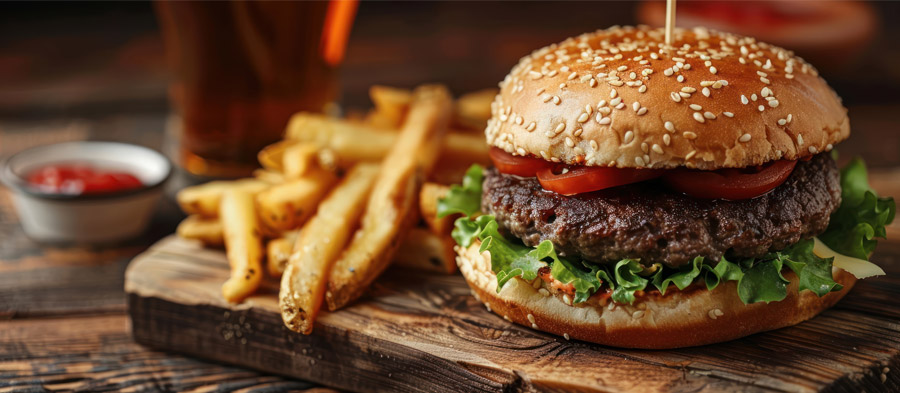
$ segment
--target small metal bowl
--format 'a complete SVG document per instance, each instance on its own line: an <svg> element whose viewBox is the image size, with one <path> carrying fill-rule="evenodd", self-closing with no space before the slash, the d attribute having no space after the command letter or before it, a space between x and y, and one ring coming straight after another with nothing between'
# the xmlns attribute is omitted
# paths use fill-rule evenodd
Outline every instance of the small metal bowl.
<svg viewBox="0 0 900 393"><path fill-rule="evenodd" d="M166 157L151 149L126 143L83 141L39 146L16 153L7 159L0 173L0 181L10 188L20 221L26 234L32 239L43 242L101 243L120 241L137 236L145 230L155 207L163 192L163 185L172 173L172 165ZM89 163L97 167L128 171L142 181L143 187L106 193L73 195L44 193L29 184L26 179L27 174L46 165L72 163Z"/></svg>

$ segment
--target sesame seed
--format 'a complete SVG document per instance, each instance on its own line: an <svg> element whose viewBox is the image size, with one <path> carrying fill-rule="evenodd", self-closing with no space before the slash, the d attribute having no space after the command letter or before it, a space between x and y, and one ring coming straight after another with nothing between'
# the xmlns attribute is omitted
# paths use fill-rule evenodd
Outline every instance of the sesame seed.
<svg viewBox="0 0 900 393"><path fill-rule="evenodd" d="M536 128L536 124L535 122L531 122L526 128L526 131L530 132L534 130Z"/></svg>
<svg viewBox="0 0 900 393"><path fill-rule="evenodd" d="M564 123L560 123L555 127L554 132L557 133L557 134L561 132L566 128L566 124Z"/></svg>
<svg viewBox="0 0 900 393"><path fill-rule="evenodd" d="M576 78L577 77L577 73L576 72L572 72L567 78L567 80L572 80Z"/></svg>
<svg viewBox="0 0 900 393"><path fill-rule="evenodd" d="M675 132L675 128L673 123L670 121L666 121L664 124L665 129L669 131L670 132Z"/></svg>
<svg viewBox="0 0 900 393"><path fill-rule="evenodd" d="M787 74L784 76L788 79L793 79L794 77L794 75L792 74Z"/></svg>
<svg viewBox="0 0 900 393"><path fill-rule="evenodd" d="M758 108L758 109L760 112L764 111L765 107L763 105L759 105Z"/></svg>
<svg viewBox="0 0 900 393"><path fill-rule="evenodd" d="M714 120L712 119L716 119L716 116L712 113L708 111L706 112L704 112L703 116L707 119Z"/></svg>
<svg viewBox="0 0 900 393"><path fill-rule="evenodd" d="M778 125L782 126L786 125L786 120L784 119L779 119L777 122Z"/></svg>
<svg viewBox="0 0 900 393"><path fill-rule="evenodd" d="M620 110L624 108L625 107L625 103L623 102L615 106L615 108Z"/></svg>
<svg viewBox="0 0 900 393"><path fill-rule="evenodd" d="M760 71L756 71L756 72L759 76L766 77L768 74L764 72Z"/></svg>
<svg viewBox="0 0 900 393"><path fill-rule="evenodd" d="M690 93L682 92L678 92L679 95L684 98L690 98L691 96L691 94Z"/></svg>
<svg viewBox="0 0 900 393"><path fill-rule="evenodd" d="M779 106L779 101L777 100L772 100L768 102L770 107L774 108Z"/></svg>
<svg viewBox="0 0 900 393"><path fill-rule="evenodd" d="M517 123L515 124L522 125L524 121L524 120L521 116L517 116L515 122Z"/></svg>
<svg viewBox="0 0 900 393"><path fill-rule="evenodd" d="M563 297L563 302L566 304L571 306L572 305L571 300L567 294L564 294Z"/></svg>
<svg viewBox="0 0 900 393"><path fill-rule="evenodd" d="M642 152L647 153L649 152L649 146L646 142L642 142L644 143L641 143L641 148Z"/></svg>
<svg viewBox="0 0 900 393"><path fill-rule="evenodd" d="M749 142L751 139L751 135L748 133L746 133L741 136L740 135L739 141L743 143Z"/></svg>
<svg viewBox="0 0 900 393"><path fill-rule="evenodd" d="M595 79L591 78L590 80L589 78L589 86L592 87L596 87L598 83L597 82Z"/></svg>
<svg viewBox="0 0 900 393"><path fill-rule="evenodd" d="M519 148L515 151L521 156L525 156L527 152L522 148Z"/></svg>
<svg viewBox="0 0 900 393"><path fill-rule="evenodd" d="M757 102L758 97L755 93L751 95L751 100L755 102L756 100Z"/></svg>
<svg viewBox="0 0 900 393"><path fill-rule="evenodd" d="M643 85L638 89L639 93L643 93L646 92L647 88L647 86L645 85Z"/></svg>
<svg viewBox="0 0 900 393"><path fill-rule="evenodd" d="M558 71L556 70L554 70L549 73L548 74L549 77L553 77L557 75L558 73Z"/></svg>
<svg viewBox="0 0 900 393"><path fill-rule="evenodd" d="M624 82L616 80L608 82L611 85L619 87L624 85Z"/></svg>
<svg viewBox="0 0 900 393"><path fill-rule="evenodd" d="M685 79L683 75L680 75L675 79L679 82L684 82L684 78Z"/></svg>
<svg viewBox="0 0 900 393"><path fill-rule="evenodd" d="M694 112L693 114L693 118L698 122L703 123L705 122L705 118L698 112Z"/></svg>
<svg viewBox="0 0 900 393"><path fill-rule="evenodd" d="M548 94L542 97L542 101L545 103L549 102L553 97Z"/></svg>
<svg viewBox="0 0 900 393"><path fill-rule="evenodd" d="M634 135L633 131L629 130L624 134L623 142L626 144L628 144L634 139Z"/></svg>
<svg viewBox="0 0 900 393"><path fill-rule="evenodd" d="M624 65L617 67L617 71L621 72L627 70L628 68L628 67Z"/></svg>
<svg viewBox="0 0 900 393"><path fill-rule="evenodd" d="M772 67L771 59L767 59L767 60L764 66L762 67L765 69L771 69Z"/></svg>
<svg viewBox="0 0 900 393"><path fill-rule="evenodd" d="M558 105L561 101L560 97L558 96L553 96L552 101L554 104Z"/></svg>
<svg viewBox="0 0 900 393"><path fill-rule="evenodd" d="M656 144L653 144L651 149L655 152L659 154L663 154L663 150L660 145ZM665 136L668 136L668 134L665 134Z"/></svg>
<svg viewBox="0 0 900 393"><path fill-rule="evenodd" d="M683 87L682 86L681 91L687 93L692 93L696 92L696 88L690 87Z"/></svg>
<svg viewBox="0 0 900 393"><path fill-rule="evenodd" d="M585 108L585 112L590 116L591 115L593 111L593 107L589 104L586 104L584 108Z"/></svg>
<svg viewBox="0 0 900 393"><path fill-rule="evenodd" d="M579 123L583 123L587 121L590 117L591 116L587 113L583 113L577 118L577 122Z"/></svg>
<svg viewBox="0 0 900 393"><path fill-rule="evenodd" d="M704 87L702 90L702 94L707 97L711 96L710 95L710 91L708 87Z"/></svg>
<svg viewBox="0 0 900 393"><path fill-rule="evenodd" d="M673 75L674 71L673 72L672 68L669 68L665 69L664 72L663 72L665 76L669 76Z"/></svg>
<svg viewBox="0 0 900 393"><path fill-rule="evenodd" d="M573 132L573 136L577 137L581 135L583 132L583 128L579 128L574 131Z"/></svg>
<svg viewBox="0 0 900 393"><path fill-rule="evenodd" d="M610 117L606 117L600 118L601 117L601 113L600 115L599 112L597 117L601 119L597 120L599 124L604 125L612 124L611 123L611 119Z"/></svg>
<svg viewBox="0 0 900 393"><path fill-rule="evenodd" d="M827 151L831 151L833 149L833 145L829 143L829 144L826 145L825 150Z"/></svg>
<svg viewBox="0 0 900 393"><path fill-rule="evenodd" d="M769 79L764 77L760 77L760 81L761 81L766 84L770 84L770 83Z"/></svg>
<svg viewBox="0 0 900 393"><path fill-rule="evenodd" d="M690 151L685 157L686 160L690 160L692 158L696 155L696 151L694 150Z"/></svg>
<svg viewBox="0 0 900 393"><path fill-rule="evenodd" d="M532 323L531 326L532 328L537 330L538 329L538 325L536 323Z"/></svg>
<svg viewBox="0 0 900 393"><path fill-rule="evenodd" d="M708 313L709 318L713 319L714 320L721 316L725 314L719 309L711 309Z"/></svg>
<svg viewBox="0 0 900 393"><path fill-rule="evenodd" d="M788 114L787 118L786 116L787 123L791 123L792 121L792 114Z"/></svg>
<svg viewBox="0 0 900 393"><path fill-rule="evenodd" d="M530 71L529 74L533 81L539 79L544 76L540 73L535 71Z"/></svg>
<svg viewBox="0 0 900 393"><path fill-rule="evenodd" d="M629 74L629 78L633 80L637 78L637 74L634 72L632 72Z"/></svg>
<svg viewBox="0 0 900 393"><path fill-rule="evenodd" d="M772 91L767 87L763 87L761 91L761 92L762 97L767 97L771 95L772 95Z"/></svg>
<svg viewBox="0 0 900 393"><path fill-rule="evenodd" d="M684 138L691 140L696 139L697 137L696 133L690 131L686 131L682 134Z"/></svg>
<svg viewBox="0 0 900 393"><path fill-rule="evenodd" d="M564 335L563 335L566 340L570 340L570 337L568 333L564 333Z"/></svg>
<svg viewBox="0 0 900 393"><path fill-rule="evenodd" d="M597 150L599 148L598 143L594 140L590 140L590 146L593 150Z"/></svg>
<svg viewBox="0 0 900 393"><path fill-rule="evenodd" d="M741 95L741 103L745 105L749 103L749 101L745 95Z"/></svg>
<svg viewBox="0 0 900 393"><path fill-rule="evenodd" d="M535 319L533 315L529 313L528 315L527 313L527 318L529 322L533 324L535 323Z"/></svg>
<svg viewBox="0 0 900 393"><path fill-rule="evenodd" d="M639 166L644 166L644 161L642 157L638 156L639 157L635 157L635 163Z"/></svg>
<svg viewBox="0 0 900 393"><path fill-rule="evenodd" d="M731 112L723 112L722 114L727 117L732 118L734 117L734 114Z"/></svg>
<svg viewBox="0 0 900 393"><path fill-rule="evenodd" d="M564 89L568 86L567 85L564 81L564 83L560 83L558 87L560 88L558 89Z"/></svg>
<svg viewBox="0 0 900 393"><path fill-rule="evenodd" d="M617 90L615 89L611 89L609 96L611 98L616 98L617 94Z"/></svg>
<svg viewBox="0 0 900 393"><path fill-rule="evenodd" d="M797 138L796 137L798 146L802 146L804 142L802 135L798 133Z"/></svg>
<svg viewBox="0 0 900 393"><path fill-rule="evenodd" d="M566 146L571 147L569 148L574 147L574 142L571 138L567 137L566 136L565 141Z"/></svg>
<svg viewBox="0 0 900 393"><path fill-rule="evenodd" d="M610 101L610 106L616 107L620 102L621 104L622 100L621 97L616 97L618 98L615 98Z"/></svg>
<svg viewBox="0 0 900 393"><path fill-rule="evenodd" d="M715 89L719 89L725 85L727 85L721 81L715 81L717 82L713 83L711 87L712 87Z"/></svg>
<svg viewBox="0 0 900 393"><path fill-rule="evenodd" d="M709 69L710 73L715 74L717 74L717 70L716 67L712 66Z"/></svg>
<svg viewBox="0 0 900 393"><path fill-rule="evenodd" d="M663 134L663 141L666 146L669 146L671 142L671 138L669 134Z"/></svg>
<svg viewBox="0 0 900 393"><path fill-rule="evenodd" d="M675 92L672 92L670 95L671 99L675 102L680 102L681 100L681 96Z"/></svg>
<svg viewBox="0 0 900 393"><path fill-rule="evenodd" d="M715 82L713 81L701 81L700 84L702 87L706 87L710 86Z"/></svg>
<svg viewBox="0 0 900 393"><path fill-rule="evenodd" d="M647 113L648 111L649 110L645 107L643 107L639 109L637 113L638 116L641 116Z"/></svg>
<svg viewBox="0 0 900 393"><path fill-rule="evenodd" d="M690 104L689 107L690 108L693 110L698 111L702 110L702 106L701 106L697 104Z"/></svg>
<svg viewBox="0 0 900 393"><path fill-rule="evenodd" d="M632 109L635 111L637 111L639 110L641 106L639 102L635 101L632 105Z"/></svg>
<svg viewBox="0 0 900 393"><path fill-rule="evenodd" d="M817 148L813 146L809 146L808 149L808 151L812 154L816 154L818 152Z"/></svg>

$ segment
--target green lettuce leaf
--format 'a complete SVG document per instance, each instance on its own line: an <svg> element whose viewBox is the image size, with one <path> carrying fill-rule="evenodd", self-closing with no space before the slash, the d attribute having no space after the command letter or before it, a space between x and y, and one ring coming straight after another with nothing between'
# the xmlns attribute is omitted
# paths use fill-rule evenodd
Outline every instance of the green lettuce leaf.
<svg viewBox="0 0 900 393"><path fill-rule="evenodd" d="M896 207L893 198L879 198L869 186L865 165L861 159L856 158L841 170L842 204L832 215L829 228L818 238L834 251L849 256L866 260L874 250L877 243L876 238L884 238L886 234L885 226L893 221L896 211Z"/></svg>
<svg viewBox="0 0 900 393"><path fill-rule="evenodd" d="M743 303L748 304L759 302L781 301L787 296L786 285L790 282L782 276L781 271L783 263L780 259L774 259L770 261L759 260L759 261L751 259L742 264L744 268L742 277L738 281L738 294Z"/></svg>
<svg viewBox="0 0 900 393"><path fill-rule="evenodd" d="M813 253L814 240L810 239L806 239L779 253L782 260L799 278L799 290L811 290L820 297L832 291L842 290L842 286L833 280L832 269L833 258L820 258Z"/></svg>
<svg viewBox="0 0 900 393"><path fill-rule="evenodd" d="M465 215L470 216L480 211L482 191L483 173L482 167L476 164L471 166L465 174L461 185L452 185L448 194L444 197L439 199L437 206L437 215L440 218L456 213L461 213Z"/></svg>

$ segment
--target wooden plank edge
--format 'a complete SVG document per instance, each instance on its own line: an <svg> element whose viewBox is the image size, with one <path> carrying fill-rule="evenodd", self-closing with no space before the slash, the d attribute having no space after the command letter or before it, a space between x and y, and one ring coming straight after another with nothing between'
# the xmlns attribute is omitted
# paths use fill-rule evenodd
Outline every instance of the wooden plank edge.
<svg viewBox="0 0 900 393"><path fill-rule="evenodd" d="M255 308L230 310L212 305L184 305L153 297L145 297L129 292L128 300L133 336L136 342L155 348L219 362L237 365L265 372L309 381L336 388L357 391L505 391L522 389L523 380L519 375L501 369L485 370L483 366L475 367L446 360L412 348L381 340L353 331L326 326L317 326L313 335L307 336L295 333L284 327L277 315ZM209 322L202 325L195 324L197 320Z"/></svg>

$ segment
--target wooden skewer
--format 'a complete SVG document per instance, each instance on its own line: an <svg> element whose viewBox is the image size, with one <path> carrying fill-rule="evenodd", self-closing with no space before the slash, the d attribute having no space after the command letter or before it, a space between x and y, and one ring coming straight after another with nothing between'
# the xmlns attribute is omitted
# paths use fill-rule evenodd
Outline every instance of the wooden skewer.
<svg viewBox="0 0 900 393"><path fill-rule="evenodd" d="M673 32L675 25L675 18L676 0L667 0L666 15L665 41L667 45L673 45Z"/></svg>

